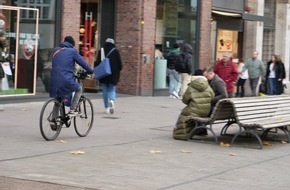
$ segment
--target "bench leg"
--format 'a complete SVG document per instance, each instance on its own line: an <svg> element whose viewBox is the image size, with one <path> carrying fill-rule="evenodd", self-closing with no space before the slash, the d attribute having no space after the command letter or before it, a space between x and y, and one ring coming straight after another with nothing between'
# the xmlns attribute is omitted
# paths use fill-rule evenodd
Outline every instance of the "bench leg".
<svg viewBox="0 0 290 190"><path fill-rule="evenodd" d="M279 129L285 133L287 140L288 143L290 143L290 137L289 132L287 128L288 127L278 127L280 128L275 128L276 130L276 134L278 129ZM272 129L268 129L264 131L261 137L263 139L265 139L268 134L271 130Z"/></svg>
<svg viewBox="0 0 290 190"><path fill-rule="evenodd" d="M244 130L246 131L241 131L236 134L235 135L232 140L231 143L233 145L235 141L236 138L240 135L244 133L246 134L250 134L254 136L257 139L260 146L260 149L263 149L263 144L261 138L260 138L255 130Z"/></svg>
<svg viewBox="0 0 290 190"><path fill-rule="evenodd" d="M217 136L214 132L211 125L209 126L211 127L207 127L204 125L198 126L197 121L195 126L197 126L193 128L190 133L189 136L188 140L190 140L194 135L195 137L195 131L197 131L199 129L206 129L212 133L215 139L215 141L218 145L219 142Z"/></svg>
<svg viewBox="0 0 290 190"><path fill-rule="evenodd" d="M236 121L234 120L229 120L226 124L222 129L220 134L222 135L220 136L226 136L227 135L227 131L228 129L231 125L236 123ZM240 131L242 131L242 126L241 128L238 124L239 130Z"/></svg>

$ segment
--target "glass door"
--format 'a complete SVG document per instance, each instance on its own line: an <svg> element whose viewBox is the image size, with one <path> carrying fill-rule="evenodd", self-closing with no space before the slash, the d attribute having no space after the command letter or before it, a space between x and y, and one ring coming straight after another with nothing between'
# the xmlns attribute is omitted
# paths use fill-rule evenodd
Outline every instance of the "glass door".
<svg viewBox="0 0 290 190"><path fill-rule="evenodd" d="M39 13L38 9L32 8L5 6L0 5L0 9L2 17L0 17L0 22L5 24L1 25L0 32L4 33L5 38L2 41L2 49L5 49L5 60L2 60L2 66L5 71L5 77L1 81L1 87L0 96L13 95L25 95L29 94L34 95L36 91L36 82L37 60L37 53L39 37L38 32L38 23Z"/></svg>

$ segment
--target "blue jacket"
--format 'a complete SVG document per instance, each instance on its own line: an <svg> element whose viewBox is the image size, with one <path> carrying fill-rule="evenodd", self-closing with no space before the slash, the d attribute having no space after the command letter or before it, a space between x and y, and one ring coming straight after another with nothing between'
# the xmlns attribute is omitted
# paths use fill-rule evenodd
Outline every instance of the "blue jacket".
<svg viewBox="0 0 290 190"><path fill-rule="evenodd" d="M52 66L50 82L50 97L68 97L72 94L71 93L77 90L80 84L77 82L75 76L74 78L75 63L76 63L86 70L89 73L93 73L92 69L86 62L76 49L75 50L71 44L67 42L64 42L54 49L52 53ZM54 54L57 50L61 49L60 51L55 54Z"/></svg>

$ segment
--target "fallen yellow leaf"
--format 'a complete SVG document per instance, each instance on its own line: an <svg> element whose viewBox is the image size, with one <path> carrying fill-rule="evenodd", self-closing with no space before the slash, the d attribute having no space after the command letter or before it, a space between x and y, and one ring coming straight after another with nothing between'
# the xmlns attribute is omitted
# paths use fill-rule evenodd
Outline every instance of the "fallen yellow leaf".
<svg viewBox="0 0 290 190"><path fill-rule="evenodd" d="M153 154L157 154L162 152L158 150L157 150L150 150L149 152Z"/></svg>
<svg viewBox="0 0 290 190"><path fill-rule="evenodd" d="M287 144L287 142L282 140L281 143L282 144Z"/></svg>
<svg viewBox="0 0 290 190"><path fill-rule="evenodd" d="M191 153L191 151L185 150L180 150L181 153Z"/></svg>
<svg viewBox="0 0 290 190"><path fill-rule="evenodd" d="M272 144L271 144L267 141L263 141L263 145L268 146L272 146Z"/></svg>
<svg viewBox="0 0 290 190"><path fill-rule="evenodd" d="M236 154L234 153L229 153L229 156L236 156Z"/></svg>
<svg viewBox="0 0 290 190"><path fill-rule="evenodd" d="M67 143L67 142L63 140L59 140L56 142L63 143Z"/></svg>
<svg viewBox="0 0 290 190"><path fill-rule="evenodd" d="M85 154L85 151L82 151L79 150L75 151L71 151L70 153L75 155L84 154Z"/></svg>
<svg viewBox="0 0 290 190"><path fill-rule="evenodd" d="M231 145L227 143L225 143L221 141L220 144L221 147L230 147Z"/></svg>

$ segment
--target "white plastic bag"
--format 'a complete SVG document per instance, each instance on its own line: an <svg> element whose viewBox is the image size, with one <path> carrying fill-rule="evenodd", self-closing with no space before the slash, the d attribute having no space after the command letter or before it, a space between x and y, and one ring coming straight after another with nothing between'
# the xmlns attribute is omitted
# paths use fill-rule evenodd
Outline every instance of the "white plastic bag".
<svg viewBox="0 0 290 190"><path fill-rule="evenodd" d="M2 78L2 85L1 83L2 86L2 90L9 90L9 87L7 75L5 74L4 78Z"/></svg>
<svg viewBox="0 0 290 190"><path fill-rule="evenodd" d="M101 60L102 62L105 58L104 48L101 48Z"/></svg>

